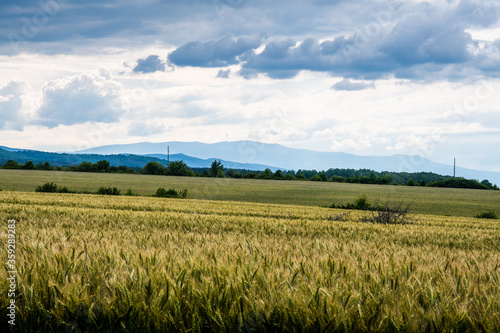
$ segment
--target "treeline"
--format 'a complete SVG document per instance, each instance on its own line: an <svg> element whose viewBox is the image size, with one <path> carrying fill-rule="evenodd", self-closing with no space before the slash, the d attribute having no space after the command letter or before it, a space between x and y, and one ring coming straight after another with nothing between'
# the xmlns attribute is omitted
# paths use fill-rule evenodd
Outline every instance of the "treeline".
<svg viewBox="0 0 500 333"><path fill-rule="evenodd" d="M239 169L226 169L220 161L213 161L210 168L189 168L184 161L173 161L166 165L156 161L148 162L143 168L132 168L125 166L110 166L110 162L106 160L101 160L95 163L89 162L83 162L76 166L61 167L52 165L48 162L35 164L31 161L21 164L10 159L1 167L5 169L50 170L85 172L118 173L180 176L257 179L286 180L302 180L328 182L391 185L424 186L478 189L491 189L498 190L498 186L486 180L480 182L476 180L446 176L428 172L411 173L403 172L378 172L367 169L344 169L332 168L326 171L308 170L279 170L273 171L269 169L258 171Z"/></svg>
<svg viewBox="0 0 500 333"><path fill-rule="evenodd" d="M120 173L135 173L141 168L131 168L127 166L122 165L117 167L115 166L110 166L110 162L105 160L101 160L95 163L89 162L83 162L76 166L69 166L65 167L57 166L52 166L48 161L44 163L39 162L35 165L32 161L28 161L24 164L19 164L17 161L9 160L1 167L4 169L13 169L36 170L48 170L65 171L88 172Z"/></svg>

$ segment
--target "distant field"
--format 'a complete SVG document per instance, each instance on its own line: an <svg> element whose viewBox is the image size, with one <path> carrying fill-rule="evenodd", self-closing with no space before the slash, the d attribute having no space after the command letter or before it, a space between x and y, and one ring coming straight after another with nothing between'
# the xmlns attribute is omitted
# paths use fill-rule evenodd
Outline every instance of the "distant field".
<svg viewBox="0 0 500 333"><path fill-rule="evenodd" d="M16 255L17 282L16 301L16 331L25 332L146 332L251 332L279 331L291 332L500 332L500 224L497 220L421 215L412 225L384 225L360 222L363 212L355 211L343 222L330 221L327 217L343 211L317 207L183 199L16 192L2 191L0 195L0 220L5 231L8 219L16 219ZM0 331L7 332L6 314L8 282L6 268L0 271ZM330 184L297 183L312 186L311 193L347 187ZM285 183L256 182L265 189L298 186ZM232 181L224 189L239 188L248 183ZM7 232L0 232L0 243L7 244ZM193 190L200 180L190 179ZM107 179L120 179L112 176L98 176ZM155 177L131 177L151 180ZM83 175L70 175L73 180ZM171 179L179 184L182 179Z"/></svg>
<svg viewBox="0 0 500 333"><path fill-rule="evenodd" d="M158 187L173 188L177 190L188 189L188 198L197 199L223 200L278 204L317 206L327 206L333 203L340 204L351 202L360 195L365 194L372 203L376 200L402 200L413 203L413 211L425 214L463 216L473 216L486 211L494 211L500 216L500 191L416 187L315 182L307 181L287 181L182 177L141 175L85 173L46 171L6 170L0 169L0 188L4 190L27 191L34 191L36 187L50 181L73 190L95 191L101 186L118 187L124 194L127 188L140 195L152 195Z"/></svg>

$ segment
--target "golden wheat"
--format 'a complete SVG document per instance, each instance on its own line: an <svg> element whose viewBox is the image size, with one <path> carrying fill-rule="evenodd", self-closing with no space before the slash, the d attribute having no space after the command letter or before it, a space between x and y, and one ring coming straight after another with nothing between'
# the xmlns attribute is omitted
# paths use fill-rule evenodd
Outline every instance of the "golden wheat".
<svg viewBox="0 0 500 333"><path fill-rule="evenodd" d="M363 212L352 212L347 221L335 222L327 220L328 215L342 211L323 208L196 200L184 200L138 197L110 197L84 195L0 192L0 221L15 219L17 223L18 324L21 331L41 330L110 331L229 331L239 330L276 331L460 331L500 331L500 224L496 221L454 217L418 216L417 223L409 225L383 225L360 222ZM7 294L6 268L0 274L0 292ZM2 308L6 308L7 300L2 299ZM2 244L7 236L2 232Z"/></svg>

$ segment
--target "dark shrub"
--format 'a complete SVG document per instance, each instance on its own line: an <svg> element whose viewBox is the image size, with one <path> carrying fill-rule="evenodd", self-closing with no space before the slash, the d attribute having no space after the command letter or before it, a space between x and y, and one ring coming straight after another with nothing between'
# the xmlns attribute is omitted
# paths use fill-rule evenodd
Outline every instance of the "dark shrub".
<svg viewBox="0 0 500 333"><path fill-rule="evenodd" d="M129 196L134 196L137 194L133 193L132 189L129 188L124 195Z"/></svg>
<svg viewBox="0 0 500 333"><path fill-rule="evenodd" d="M355 199L354 209L361 210L366 210L370 209L371 205L372 204L368 203L367 197L364 195L362 195Z"/></svg>
<svg viewBox="0 0 500 333"><path fill-rule="evenodd" d="M484 212L475 216L476 218L491 219L498 219L498 217L494 211L490 211L488 212Z"/></svg>
<svg viewBox="0 0 500 333"><path fill-rule="evenodd" d="M119 191L116 187L110 188L112 187L101 187L97 190L97 194L104 195L120 195L120 189Z"/></svg>
<svg viewBox="0 0 500 333"><path fill-rule="evenodd" d="M366 222L370 222L384 224L412 224L415 220L410 214L411 204L406 204L402 201L394 202L386 201L384 205L380 205L378 199L375 205L369 203L365 195L361 195L356 199L354 203L348 203L344 205L339 205L337 207L334 203L329 206L331 208L335 208L356 210L371 211L371 215L366 215L361 218L361 221ZM329 220L337 221L343 219L330 218Z"/></svg>
<svg viewBox="0 0 500 333"><path fill-rule="evenodd" d="M69 191L69 189L65 186L57 189L57 193L71 193L71 191Z"/></svg>
<svg viewBox="0 0 500 333"><path fill-rule="evenodd" d="M414 218L409 215L410 213L411 204L405 204L403 201L393 202L386 201L384 205L376 204L376 211L372 213L371 221L375 223L386 224L410 224L414 222Z"/></svg>
<svg viewBox="0 0 500 333"><path fill-rule="evenodd" d="M38 186L35 191L37 192L56 193L58 189L58 187L55 183L51 182L48 182L41 186Z"/></svg>
<svg viewBox="0 0 500 333"><path fill-rule="evenodd" d="M158 188L155 195L153 195L157 197L172 198L185 198L187 197L187 193L188 191L186 189L179 192L178 192L174 189L170 189L166 190L165 188Z"/></svg>

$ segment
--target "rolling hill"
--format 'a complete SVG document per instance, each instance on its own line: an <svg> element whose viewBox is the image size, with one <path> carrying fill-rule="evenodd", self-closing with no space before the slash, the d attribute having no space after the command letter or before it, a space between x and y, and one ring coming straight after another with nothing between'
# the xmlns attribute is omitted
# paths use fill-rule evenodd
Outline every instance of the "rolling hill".
<svg viewBox="0 0 500 333"><path fill-rule="evenodd" d="M66 166L77 165L85 161L95 163L100 160L104 159L110 162L110 166L116 166L125 165L132 168L137 168L142 167L147 163L151 161L157 161L163 164L167 164L167 155L158 154L144 155L143 156L125 153L126 154L80 154L58 153L52 153L33 150L9 149L0 148L0 166L9 160L14 160L21 164L31 161L36 164L43 163L47 161L53 165L60 166ZM176 161L183 160L190 168L208 168L216 158L201 159L181 154L170 154L170 161ZM274 171L278 169L265 165L240 163L222 160L223 165L227 168L253 170L262 170L269 168Z"/></svg>
<svg viewBox="0 0 500 333"><path fill-rule="evenodd" d="M437 163L423 157L406 155L378 156L361 156L352 154L333 152L320 152L302 149L295 149L276 144L268 144L252 141L235 141L233 142L221 142L210 144L198 142L186 142L140 143L102 146L76 152L80 154L118 154L129 153L143 155L165 154L168 146L171 153L180 153L201 159L214 158L241 163L268 165L283 169L306 169L325 170L333 168L371 169L377 171L410 172L431 172L443 175L453 175L453 166ZM500 172L473 170L457 166L456 175L464 178L481 180L486 179L496 184L500 184Z"/></svg>

